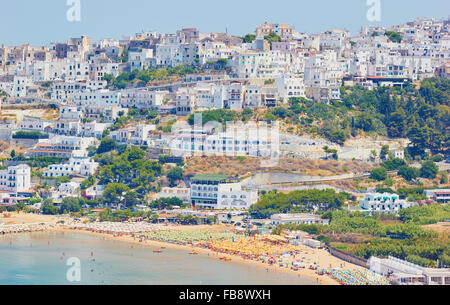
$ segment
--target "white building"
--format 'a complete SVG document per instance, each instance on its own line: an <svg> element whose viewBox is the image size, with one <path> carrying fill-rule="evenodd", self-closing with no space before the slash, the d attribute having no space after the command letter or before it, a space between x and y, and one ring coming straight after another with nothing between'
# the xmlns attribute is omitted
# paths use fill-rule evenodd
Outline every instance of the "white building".
<svg viewBox="0 0 450 305"><path fill-rule="evenodd" d="M191 179L191 189L190 196L192 205L196 207L211 209L247 209L258 201L258 195L257 191L252 191L242 190L241 183L222 175L197 175Z"/></svg>
<svg viewBox="0 0 450 305"><path fill-rule="evenodd" d="M263 51L249 50L249 51L237 54L233 59L232 68L236 75L240 78L254 78L273 79L280 76L288 71L290 60L289 62L290 57L288 53L277 51Z"/></svg>
<svg viewBox="0 0 450 305"><path fill-rule="evenodd" d="M182 88L177 91L175 100L176 106L176 114L179 116L185 116L191 114L196 108L196 94L194 90L186 88Z"/></svg>
<svg viewBox="0 0 450 305"><path fill-rule="evenodd" d="M150 91L146 89L127 89L121 91L120 98L120 103L122 107L131 108L135 108L140 109L145 108L147 109L160 107L163 103L165 98L169 93L168 91Z"/></svg>
<svg viewBox="0 0 450 305"><path fill-rule="evenodd" d="M383 258L371 257L369 260L370 270L377 273L385 276L389 276L389 278L395 285L450 285L450 268L427 268L390 256L387 258Z"/></svg>
<svg viewBox="0 0 450 305"><path fill-rule="evenodd" d="M98 163L93 161L86 157L72 157L68 163L62 164L54 164L49 166L44 172L44 177L58 177L80 175L86 177L94 174L99 165Z"/></svg>
<svg viewBox="0 0 450 305"><path fill-rule="evenodd" d="M31 168L25 164L20 164L22 165L8 167L8 168L4 170L0 170L0 190L12 192L16 192L15 193L29 190L31 186Z"/></svg>
<svg viewBox="0 0 450 305"><path fill-rule="evenodd" d="M71 182L67 183L62 183L58 188L58 194L60 198L76 196L79 194L80 187L80 183L74 182Z"/></svg>
<svg viewBox="0 0 450 305"><path fill-rule="evenodd" d="M307 214L275 214L270 217L272 226L273 225L286 224L309 224L307 225L313 224L326 225L330 224L328 219L321 219L321 217L317 215Z"/></svg>
<svg viewBox="0 0 450 305"><path fill-rule="evenodd" d="M237 126L228 126L225 131L221 131L222 126L212 126L213 124L207 123L204 128L216 128L215 132L211 134L201 130L181 130L166 138L167 147L170 147L172 154L176 156L208 155L231 156L268 157L279 158L279 132L274 126L250 126L242 124L237 124Z"/></svg>
<svg viewBox="0 0 450 305"><path fill-rule="evenodd" d="M136 145L149 145L150 141L150 132L156 130L156 126L147 124L142 124L134 126L117 130L110 133L109 137L119 143L124 143Z"/></svg>
<svg viewBox="0 0 450 305"><path fill-rule="evenodd" d="M366 194L364 199L360 201L360 207L365 210L371 211L392 212L397 212L401 209L410 207L410 203L403 199L399 199L399 196L395 194L385 193L384 194L378 193L373 193L371 194Z"/></svg>
<svg viewBox="0 0 450 305"><path fill-rule="evenodd" d="M130 51L128 55L128 61L130 69L130 71L138 70L140 71L146 69L151 66L152 66L152 60L154 59L153 50L151 49L142 49L138 51Z"/></svg>
<svg viewBox="0 0 450 305"><path fill-rule="evenodd" d="M279 97L286 103L290 98L297 97L301 97L306 98L305 87L304 80L302 76L288 75L283 75L283 76L275 79L275 85L278 89Z"/></svg>
<svg viewBox="0 0 450 305"><path fill-rule="evenodd" d="M433 200L439 202L446 203L450 201L450 189L432 189L430 190L424 190L424 194L428 199Z"/></svg>
<svg viewBox="0 0 450 305"><path fill-rule="evenodd" d="M87 148L90 146L95 146L98 141L94 138L85 137L65 136L61 135L59 136L54 136L47 139L42 139L36 144L25 152L25 156L36 157L59 157L68 159L74 156L78 157L82 156L87 157Z"/></svg>
<svg viewBox="0 0 450 305"><path fill-rule="evenodd" d="M188 188L174 187L173 188L169 187L162 187L160 192L157 194L157 198L178 198L184 201L182 202L189 203L190 201L190 189Z"/></svg>
<svg viewBox="0 0 450 305"><path fill-rule="evenodd" d="M36 131L44 132L47 128L51 126L53 124L49 121L43 120L36 118L25 118L19 123L17 127L21 130Z"/></svg>
<svg viewBox="0 0 450 305"><path fill-rule="evenodd" d="M102 107L104 108L114 106L120 106L120 91L111 91L104 89L103 90L93 91L85 91L74 94L74 103L78 106L85 107L89 106L98 107Z"/></svg>

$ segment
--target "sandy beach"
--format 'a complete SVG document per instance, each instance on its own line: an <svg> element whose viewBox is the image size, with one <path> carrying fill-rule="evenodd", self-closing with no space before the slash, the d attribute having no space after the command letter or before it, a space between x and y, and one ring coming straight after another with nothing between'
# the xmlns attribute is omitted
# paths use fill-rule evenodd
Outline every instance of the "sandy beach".
<svg viewBox="0 0 450 305"><path fill-rule="evenodd" d="M66 225L59 225L53 226L48 230L53 230L65 232L73 232L98 236L107 239L111 239L138 245L160 248L168 248L184 250L188 256L194 250L200 254L209 256L212 259L218 259L226 257L232 259L228 263L251 264L264 268L269 272L284 272L312 279L321 285L338 285L339 282L327 275L318 276L315 271L307 268L302 268L295 271L286 267L281 267L277 264L270 265L257 260L247 259L237 255L218 252L206 248L193 246L187 246L169 242L165 242L148 239L140 240L139 238L128 235L115 236L111 234L95 232L85 229L74 229L67 226L72 220L68 217L53 216L19 213L8 213L8 217L4 217L5 215L0 214L0 218L5 225L38 223L55 224L64 219ZM333 268L340 268L365 270L362 267L345 262L333 256L324 249L315 249L302 245L298 245L301 254L284 259L283 262L290 263L297 259L302 259L305 265L321 265L320 269ZM213 232L221 232L232 229L224 225L217 225L188 226L162 225L160 230L175 231L206 230Z"/></svg>
<svg viewBox="0 0 450 305"><path fill-rule="evenodd" d="M226 256L232 260L228 263L251 264L264 268L269 272L284 272L316 280L317 283L321 285L338 285L339 283L328 275L318 276L314 270L306 269L300 269L296 271L287 268L260 262L255 260L245 259L241 256L215 252L211 250L204 248L190 246L186 246L172 243L163 242L152 240L143 240L142 242L137 238L130 236L115 236L108 234L81 230L77 230L60 227L55 229L57 230L67 232L75 232L83 234L87 234L134 244L144 246L160 248L167 248L185 250L187 255L194 250L200 254L208 255L213 259L219 259ZM344 267L350 269L363 269L363 268L343 261L330 255L326 250L320 249L314 249L304 246L300 246L302 254L298 256L305 257L306 261L316 262L325 268L332 267L340 267L342 263ZM187 230L190 228L180 228L183 230Z"/></svg>
<svg viewBox="0 0 450 305"><path fill-rule="evenodd" d="M70 219L70 217L66 217L47 215L34 214L17 212L5 212L0 214L0 223L4 223L5 225L35 223L56 223L61 220Z"/></svg>

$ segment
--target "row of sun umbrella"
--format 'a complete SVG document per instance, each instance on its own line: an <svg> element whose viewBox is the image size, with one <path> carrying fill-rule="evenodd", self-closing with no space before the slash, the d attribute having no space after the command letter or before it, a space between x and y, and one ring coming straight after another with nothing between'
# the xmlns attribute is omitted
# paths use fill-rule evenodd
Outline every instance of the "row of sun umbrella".
<svg viewBox="0 0 450 305"><path fill-rule="evenodd" d="M100 232L123 233L123 234L138 233L159 230L163 229L162 225L158 225L146 223L135 223L127 222L129 223L109 222L96 222L92 223L74 223L69 226L74 229L79 229Z"/></svg>
<svg viewBox="0 0 450 305"><path fill-rule="evenodd" d="M347 269L334 269L332 272L332 276L341 283L347 285L390 285L390 282L385 278L377 274L367 270L367 271L356 270L354 271Z"/></svg>
<svg viewBox="0 0 450 305"><path fill-rule="evenodd" d="M246 238L244 235L241 235L230 232L213 232L206 230L199 230L179 231L175 230L171 231L166 230L162 231L149 232L142 235L148 239L166 242L185 243L202 243L208 242L214 240L221 240L226 239L235 241Z"/></svg>
<svg viewBox="0 0 450 305"><path fill-rule="evenodd" d="M11 225L4 225L0 226L0 234L18 233L31 232L42 231L46 231L52 228L53 226L54 225L46 224L15 224Z"/></svg>

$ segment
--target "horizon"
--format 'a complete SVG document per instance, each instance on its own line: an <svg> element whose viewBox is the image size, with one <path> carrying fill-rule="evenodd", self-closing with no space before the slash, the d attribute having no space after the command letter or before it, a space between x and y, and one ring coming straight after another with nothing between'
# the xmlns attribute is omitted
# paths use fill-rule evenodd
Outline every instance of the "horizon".
<svg viewBox="0 0 450 305"><path fill-rule="evenodd" d="M272 2L265 0L249 0L242 4L235 0L229 0L226 7L209 3L205 0L195 0L202 5L194 6L175 0L155 3L142 3L138 0L129 0L126 4L103 0L89 1L81 0L81 21L69 22L66 17L69 6L63 0L44 0L40 1L20 0L3 4L4 8L0 13L0 26L7 29L16 22L18 15L10 12L21 10L21 18L28 21L14 25L14 31L4 31L0 36L0 44L7 46L17 46L26 44L41 46L49 46L53 43L65 41L73 37L88 36L93 40L108 39L118 39L147 31L162 33L174 33L181 28L194 27L203 33L213 32L224 33L235 36L243 36L248 33L254 33L256 28L263 23L285 23L294 27L300 33L317 34L326 30L339 29L347 29L353 36L363 26L381 26L388 27L402 24L420 18L444 19L449 17L440 14L450 11L450 3L444 0L416 1L399 0L389 4L381 0L381 22L371 22L367 20L366 15L369 8L365 0L348 0L345 5L338 1L322 0L314 2L279 0L276 7L272 7ZM149 18L146 12L164 11L164 14L153 15ZM286 5L291 5L293 10L285 10ZM219 9L223 10L219 16L214 13ZM104 27L96 27L101 23ZM248 14L248 9L254 13ZM175 3L179 6L172 8ZM237 5L243 6L238 10ZM328 9L324 10L325 5Z"/></svg>

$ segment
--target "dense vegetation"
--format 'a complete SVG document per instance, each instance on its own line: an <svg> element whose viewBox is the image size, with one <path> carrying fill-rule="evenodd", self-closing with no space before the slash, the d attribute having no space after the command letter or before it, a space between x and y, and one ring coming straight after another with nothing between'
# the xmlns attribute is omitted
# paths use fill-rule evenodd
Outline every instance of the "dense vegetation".
<svg viewBox="0 0 450 305"><path fill-rule="evenodd" d="M386 31L384 35L388 37L392 42L396 43L400 43L402 41L402 37L398 32L392 31Z"/></svg>
<svg viewBox="0 0 450 305"><path fill-rule="evenodd" d="M13 134L12 138L17 139L43 139L48 138L48 134L44 134L40 132L36 131L19 131L14 134Z"/></svg>
<svg viewBox="0 0 450 305"><path fill-rule="evenodd" d="M438 258L441 266L450 266L450 249L448 245L448 238L440 236L435 232L423 229L418 225L435 223L450 219L450 207L437 205L403 209L400 213L401 223L385 224L378 215L370 216L365 213L342 211L327 212L321 217L330 219L330 226L316 225L298 225L290 224L279 226L274 229L274 233L280 233L283 229L294 230L300 230L317 235L319 239L333 244L334 241L347 234L357 234L363 238L364 242L359 242L353 237L349 237L351 244L345 247L345 250L364 258L375 256L385 257L391 255L424 266L436 267Z"/></svg>
<svg viewBox="0 0 450 305"><path fill-rule="evenodd" d="M183 77L188 74L193 74L201 72L197 66L189 65L179 65L181 66L162 68L157 68L151 67L145 70L139 71L140 70L135 70L130 73L123 72L115 78L113 75L107 74L102 78L107 81L109 87L114 87L119 89L123 89L133 82L141 82L146 83L156 81L168 80L172 77Z"/></svg>
<svg viewBox="0 0 450 305"><path fill-rule="evenodd" d="M253 110L247 108L240 112L232 110L222 109L216 109L199 112L197 113L201 114L202 122L203 126L209 122L219 122L225 127L227 122L234 122L239 121L246 122L252 118L253 114ZM195 125L195 114L191 114L188 118L187 122L191 125Z"/></svg>
<svg viewBox="0 0 450 305"><path fill-rule="evenodd" d="M256 39L256 35L254 34L247 34L243 37L240 38L243 40L243 43L251 43Z"/></svg>
<svg viewBox="0 0 450 305"><path fill-rule="evenodd" d="M51 157L34 157L36 158L32 158L24 159L25 163L29 165L30 167L35 168L44 168L49 166L50 165L55 164L59 164L67 162L68 160L67 158Z"/></svg>
<svg viewBox="0 0 450 305"><path fill-rule="evenodd" d="M371 91L359 86L341 88L341 102L332 101L329 105L318 103L302 98L291 98L287 107L282 106L269 110L267 119L280 119L297 126L297 131L320 135L334 142L342 144L351 136L355 136L361 133L372 133L393 138L408 137L412 143L408 151L413 158L417 156L424 156L424 152L427 148L436 153L443 153L449 145L450 139L450 96L450 80L437 78L423 80L420 89L416 89L412 84L406 82L402 88L379 87Z"/></svg>
<svg viewBox="0 0 450 305"><path fill-rule="evenodd" d="M396 87L392 88L384 87L380 87L372 91L360 87L342 88L342 101L344 105L350 109L357 109L363 112L369 117L382 123L381 128L386 130L387 134L392 138L403 137L407 137L413 142L409 152L413 156L422 155L426 148L430 149L434 152L441 152L449 145L450 111L449 113L450 99L449 95L450 89L450 80L437 78L423 80L419 91L411 85L406 85L401 89Z"/></svg>
<svg viewBox="0 0 450 305"><path fill-rule="evenodd" d="M403 209L399 212L400 218L403 222L408 223L412 223L422 225L433 224L439 222L450 220L450 206L446 205L429 205L431 206L414 207Z"/></svg>
<svg viewBox="0 0 450 305"><path fill-rule="evenodd" d="M316 210L321 210L321 211L337 209L342 206L349 195L346 193L337 193L333 190L329 189L325 190L319 190L313 189L311 190L300 190L292 192L288 194L271 192L263 195L258 203L250 207L249 211L253 218L267 218L274 214L281 213L293 213L310 212Z"/></svg>
<svg viewBox="0 0 450 305"><path fill-rule="evenodd" d="M97 178L100 184L106 185L110 183L121 183L131 189L135 189L137 193L143 195L147 192L152 189L151 184L155 179L161 175L161 165L156 161L152 161L146 158L146 151L136 147L131 147L120 153L112 152L94 156L94 160L100 163L101 166L98 172Z"/></svg>

